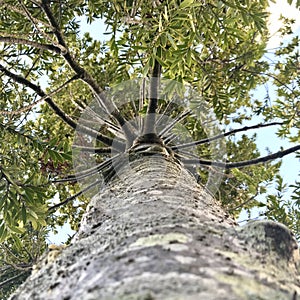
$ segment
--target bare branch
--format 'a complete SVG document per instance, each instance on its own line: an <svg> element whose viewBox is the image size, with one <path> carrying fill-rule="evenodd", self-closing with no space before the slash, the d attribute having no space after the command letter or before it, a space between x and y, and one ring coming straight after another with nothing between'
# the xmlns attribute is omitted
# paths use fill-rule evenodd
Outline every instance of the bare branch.
<svg viewBox="0 0 300 300"><path fill-rule="evenodd" d="M12 36L2 36L4 37L0 37L0 42L2 42L10 44L19 44L31 46L38 49L47 50L60 54L61 53L61 49L60 48L53 45L48 44L44 44L36 42L21 38L17 38Z"/></svg>
<svg viewBox="0 0 300 300"><path fill-rule="evenodd" d="M93 187L97 185L102 183L102 180L98 180L96 181L72 196L67 198L67 199L63 201L48 208L48 211L52 211L64 205L78 197Z"/></svg>
<svg viewBox="0 0 300 300"><path fill-rule="evenodd" d="M247 126L237 129L235 129L225 133L222 133L218 135L208 138L192 142L184 144L173 146L170 148L175 149L181 149L190 147L194 147L198 145L208 143L212 141L232 135L236 133L250 130L255 129L272 126L278 125L282 125L284 123L282 122L271 122L273 123L262 124L258 124L251 126Z"/></svg>
<svg viewBox="0 0 300 300"><path fill-rule="evenodd" d="M280 158L297 151L300 150L300 145L299 145L292 147L285 150L282 150L266 156L250 160L239 162L230 163L216 162L207 160L195 159L182 159L183 163L188 165L195 164L210 165L221 168L226 169L238 168L263 163Z"/></svg>

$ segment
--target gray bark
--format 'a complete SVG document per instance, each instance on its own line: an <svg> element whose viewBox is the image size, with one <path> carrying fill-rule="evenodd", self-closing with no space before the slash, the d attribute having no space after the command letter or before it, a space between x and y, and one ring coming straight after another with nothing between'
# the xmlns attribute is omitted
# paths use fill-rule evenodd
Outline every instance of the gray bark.
<svg viewBox="0 0 300 300"><path fill-rule="evenodd" d="M296 240L285 226L269 221L252 222L241 228L228 216L205 189L197 184L191 174L171 159L160 156L139 158L120 170L119 177L113 180L104 191L94 196L89 205L81 224L79 232L70 245L53 259L44 260L43 266L37 271L22 285L11 299L74 299L78 300L103 299L173 299L237 300L246 299L279 299L296 300L300 294L298 262L299 252Z"/></svg>

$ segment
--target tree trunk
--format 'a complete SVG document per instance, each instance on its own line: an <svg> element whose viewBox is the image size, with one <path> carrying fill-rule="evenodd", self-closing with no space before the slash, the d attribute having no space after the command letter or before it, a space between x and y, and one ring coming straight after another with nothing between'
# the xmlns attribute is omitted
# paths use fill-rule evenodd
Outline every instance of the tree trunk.
<svg viewBox="0 0 300 300"><path fill-rule="evenodd" d="M180 165L172 160L161 156L144 156L123 167L118 173L118 177L109 184L104 191L94 196L81 223L80 230L70 246L63 250L57 257L49 252L48 257L43 260L43 265L22 285L11 299L72 299L76 300L103 299L162 299L228 300L255 299L282 299L295 300L300 293L298 263L299 250L297 244L290 231L282 225L268 221L253 222L240 228L222 209L205 189L197 184L191 174Z"/></svg>

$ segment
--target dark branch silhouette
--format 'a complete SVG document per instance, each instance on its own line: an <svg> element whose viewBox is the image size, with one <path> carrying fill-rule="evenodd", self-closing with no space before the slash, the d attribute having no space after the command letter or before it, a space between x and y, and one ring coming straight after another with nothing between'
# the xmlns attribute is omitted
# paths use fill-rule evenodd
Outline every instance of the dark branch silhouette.
<svg viewBox="0 0 300 300"><path fill-rule="evenodd" d="M73 81L77 80L78 79L78 75L74 75L73 77L68 80L56 89L53 91L47 94L46 96L42 97L36 101L31 104L24 107L20 109L12 111L6 111L0 110L0 114L5 115L15 115L20 114L24 112L29 110L39 103L56 94L60 91L66 86Z"/></svg>
<svg viewBox="0 0 300 300"><path fill-rule="evenodd" d="M9 284L25 274L28 271L25 271L21 272L18 274L14 276L9 278L2 282L0 282L0 288L1 288Z"/></svg>
<svg viewBox="0 0 300 300"><path fill-rule="evenodd" d="M52 211L62 206L75 199L90 189L97 185L102 183L104 181L100 180L97 180L85 188L83 189L79 192L69 197L63 201L48 208L48 211Z"/></svg>
<svg viewBox="0 0 300 300"><path fill-rule="evenodd" d="M71 181L76 181L90 176L101 172L106 168L111 166L113 160L115 160L121 155L119 154L118 154L111 158L110 158L103 162L93 167L83 171L74 175L70 175L65 178L54 180L51 182L56 183Z"/></svg>
<svg viewBox="0 0 300 300"><path fill-rule="evenodd" d="M242 128L232 130L228 132L224 133L208 138L184 144L178 145L171 147L173 149L181 149L190 147L194 147L198 145L208 143L215 140L232 135L236 133L250 130L255 129L272 126L278 125L282 125L284 123L282 122L273 122L271 123L263 124L259 124L251 126L246 126Z"/></svg>
<svg viewBox="0 0 300 300"><path fill-rule="evenodd" d="M107 154L111 153L111 150L113 150L109 147L98 148L92 147L82 146L76 145L72 145L72 148L82 150L80 151L87 152L101 154Z"/></svg>
<svg viewBox="0 0 300 300"><path fill-rule="evenodd" d="M210 160L192 159L182 159L182 162L187 165L199 164L213 166L225 169L239 168L242 167L249 166L261 163L263 163L280 158L297 151L300 150L300 145L299 145L292 147L285 150L282 150L272 154L262 157L250 160L239 162L228 163L209 161Z"/></svg>
<svg viewBox="0 0 300 300"><path fill-rule="evenodd" d="M61 54L61 50L59 47L49 44L44 44L36 42L21 38L17 38L12 36L2 36L4 37L0 37L0 42L8 43L9 44L19 44L31 46L38 49L46 50L54 52L58 54Z"/></svg>
<svg viewBox="0 0 300 300"><path fill-rule="evenodd" d="M150 91L149 100L146 117L144 130L143 134L156 133L155 122L156 124L156 119L155 114L156 116L157 105L159 94L159 90L161 71L161 66L156 59L155 62L151 78L150 79Z"/></svg>

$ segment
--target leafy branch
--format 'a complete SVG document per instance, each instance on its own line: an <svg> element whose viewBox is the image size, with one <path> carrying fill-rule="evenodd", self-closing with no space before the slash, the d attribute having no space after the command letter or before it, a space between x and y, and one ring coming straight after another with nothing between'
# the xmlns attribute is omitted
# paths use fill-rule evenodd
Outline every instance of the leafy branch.
<svg viewBox="0 0 300 300"><path fill-rule="evenodd" d="M27 273L27 271L22 271L24 272L21 272L16 275L5 280L1 282L0 283L0 288L1 288L8 285L9 284L11 284L11 282L15 282L14 281Z"/></svg>
<svg viewBox="0 0 300 300"><path fill-rule="evenodd" d="M107 112L107 113L112 115L117 121L121 127L126 137L127 141L132 141L135 137L134 131L131 127L125 120L121 114L119 110L113 102L108 100L103 93L103 91L93 78L72 56L70 52L67 44L61 32L58 24L55 18L47 0L42 0L42 5L41 6L45 13L52 27L55 28L54 33L57 39L59 44L66 49L66 52L62 54L65 59L75 73L79 75L82 80L89 85L96 95L96 99L98 99Z"/></svg>
<svg viewBox="0 0 300 300"><path fill-rule="evenodd" d="M73 77L68 80L60 86L53 91L42 97L38 100L29 105L23 107L23 108L16 110L12 111L8 111L0 110L0 114L5 115L17 115L29 110L33 108L34 106L50 97L51 97L58 93L59 92L66 86L70 83L78 79L78 75L74 75Z"/></svg>
<svg viewBox="0 0 300 300"><path fill-rule="evenodd" d="M87 134L92 136L96 136L98 140L102 142L106 145L111 146L113 143L112 139L90 128L78 124L63 111L59 107L52 99L49 95L44 92L41 87L33 83L24 77L17 74L13 73L6 68L0 63L0 70L7 76L16 82L30 88L45 100L45 101L62 120L72 128L79 131ZM124 145L118 141L114 141L114 145L118 149L124 149ZM77 73L76 78L79 78L79 75Z"/></svg>

